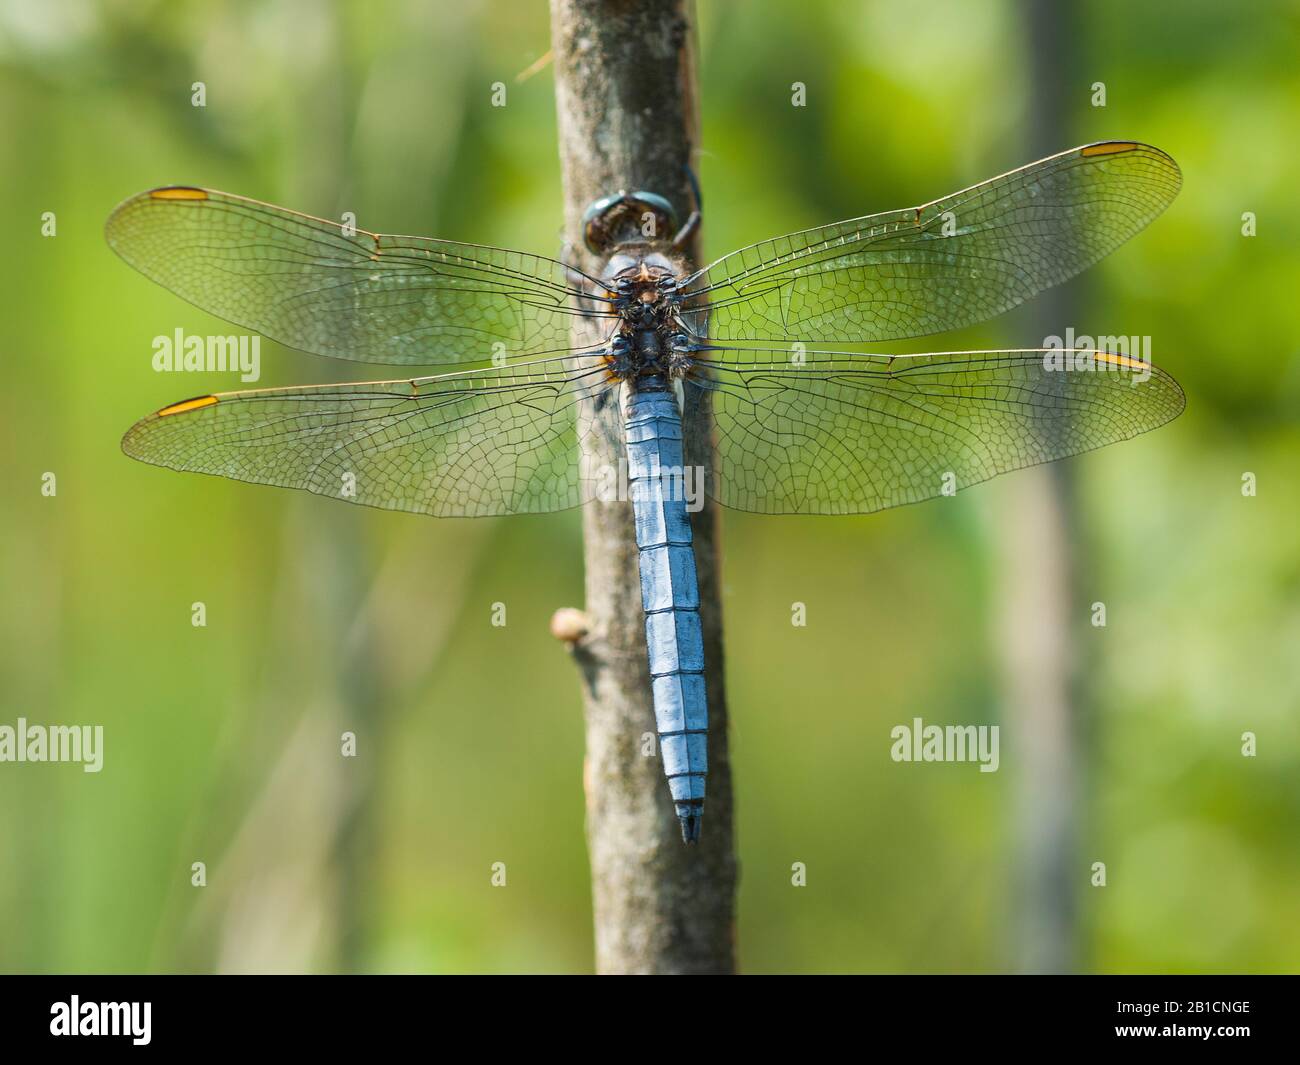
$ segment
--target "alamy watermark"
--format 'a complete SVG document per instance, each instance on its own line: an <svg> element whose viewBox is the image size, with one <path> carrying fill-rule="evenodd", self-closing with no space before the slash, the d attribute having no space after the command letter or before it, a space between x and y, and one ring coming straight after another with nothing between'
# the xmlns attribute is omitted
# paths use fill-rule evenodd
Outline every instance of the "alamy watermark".
<svg viewBox="0 0 1300 1065"><path fill-rule="evenodd" d="M148 1045L151 1040L151 1002L114 1002L82 1001L78 995L72 995L69 1001L55 1001L50 1008L51 1017L49 1028L51 1036L96 1036L129 1037L134 1045Z"/></svg>
<svg viewBox="0 0 1300 1065"><path fill-rule="evenodd" d="M651 486L657 482L662 485L662 501L685 501L687 513L697 513L703 508L705 496L704 487L705 475L703 466L655 466L648 477L638 478L634 483L629 476L629 466L625 459L620 458L616 465L583 463L583 476L592 486L592 498L601 502L637 501L638 492L641 500L650 501Z"/></svg>
<svg viewBox="0 0 1300 1065"><path fill-rule="evenodd" d="M0 725L0 762L81 762L86 773L97 773L102 769L104 752L103 737L103 726L75 725L70 726L29 724L25 718L19 716L16 725Z"/></svg>
<svg viewBox="0 0 1300 1065"><path fill-rule="evenodd" d="M891 729L890 735L894 742L891 746L890 755L895 762L977 762L981 773L997 772L1000 762L1000 727L996 725L927 725L917 716L910 725L900 724Z"/></svg>
<svg viewBox="0 0 1300 1065"><path fill-rule="evenodd" d="M187 335L178 327L172 336L158 335L152 341L153 352L152 365L155 372L238 372L242 382L254 382L260 379L260 335Z"/></svg>
<svg viewBox="0 0 1300 1065"><path fill-rule="evenodd" d="M1064 337L1054 335L1044 338L1043 368L1049 372L1117 372L1131 375L1130 383L1134 386L1143 383L1152 376L1151 337L1135 335L1113 335L1099 336L1077 335L1072 327L1068 327Z"/></svg>

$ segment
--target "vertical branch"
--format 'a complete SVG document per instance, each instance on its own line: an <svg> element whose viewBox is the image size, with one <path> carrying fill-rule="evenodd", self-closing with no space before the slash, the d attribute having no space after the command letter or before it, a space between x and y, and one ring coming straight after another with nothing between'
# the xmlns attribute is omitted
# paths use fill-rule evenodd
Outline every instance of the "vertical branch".
<svg viewBox="0 0 1300 1065"><path fill-rule="evenodd" d="M646 737L654 728L631 504L592 501L584 513L588 635L574 649L585 680L587 832L592 870L597 970L603 973L734 971L734 899L736 882L717 559L717 514L711 500L693 518L709 698L709 775L701 841L691 848L683 845L659 759L645 754ZM567 240L574 260L590 272L600 265L582 257L581 216L589 202L620 190L645 190L669 197L683 217L695 206L688 172L697 138L692 8L687 0L552 0L552 31ZM624 455L618 402L606 402L595 410L584 458L594 468L615 468ZM711 438L707 410L687 408L687 463L706 467ZM687 250L689 259L698 262L698 245ZM575 338L589 344L590 333Z"/></svg>

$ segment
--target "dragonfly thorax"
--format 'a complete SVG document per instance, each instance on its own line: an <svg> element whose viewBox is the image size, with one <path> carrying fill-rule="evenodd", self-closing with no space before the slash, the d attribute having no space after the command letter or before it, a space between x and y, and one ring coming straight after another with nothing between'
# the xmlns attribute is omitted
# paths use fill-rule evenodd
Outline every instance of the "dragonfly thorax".
<svg viewBox="0 0 1300 1065"><path fill-rule="evenodd" d="M615 374L621 378L666 374L674 377L683 374L689 364L689 339L681 322L680 311L682 299L678 284L678 269L672 261L660 253L652 252L641 255L618 253L611 258L607 275L620 321L612 339L610 351Z"/></svg>

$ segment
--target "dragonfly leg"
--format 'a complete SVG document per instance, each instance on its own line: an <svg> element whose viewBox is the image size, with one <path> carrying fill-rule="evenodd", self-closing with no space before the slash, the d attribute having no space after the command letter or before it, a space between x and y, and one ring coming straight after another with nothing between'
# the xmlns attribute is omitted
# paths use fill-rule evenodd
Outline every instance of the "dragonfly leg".
<svg viewBox="0 0 1300 1065"><path fill-rule="evenodd" d="M691 240L701 223L701 212L696 208L691 214L685 223L674 237L672 243L674 250L680 251Z"/></svg>
<svg viewBox="0 0 1300 1065"><path fill-rule="evenodd" d="M700 226L702 219L702 196L698 180L691 166L688 162L684 167L692 193L694 203L690 216L672 240L673 249L680 251L692 238Z"/></svg>

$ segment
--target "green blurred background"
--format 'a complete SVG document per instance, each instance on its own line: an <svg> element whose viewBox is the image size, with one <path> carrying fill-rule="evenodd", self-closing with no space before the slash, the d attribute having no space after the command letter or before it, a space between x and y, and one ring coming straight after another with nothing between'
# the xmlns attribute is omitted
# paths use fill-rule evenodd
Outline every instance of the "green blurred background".
<svg viewBox="0 0 1300 1065"><path fill-rule="evenodd" d="M184 396L241 387L232 375L156 374L150 366L156 334L234 332L130 270L103 243L102 222L121 198L164 182L206 184L330 217L352 209L363 227L559 252L561 198L551 70L515 80L550 48L543 3L2 2L0 6L0 191L8 220L0 277L5 309L0 720L105 726L105 770L0 763L0 969L7 971L590 971L592 938L581 777L583 726L577 675L546 620L582 597L579 515L441 522L144 466L122 456L117 441L137 417ZM724 583L741 878L737 940L745 971L1004 971L1026 967L1025 914L1055 904L1022 888L1037 801L1019 734L1004 726L1001 769L892 763L888 730L900 722L1004 723L1020 647L1042 620L1012 605L1028 495L1063 504L1077 589L1066 603L1078 729L1065 757L1078 777L1066 788L1065 967L1093 971L1296 971L1300 950L1300 545L1296 174L1300 172L1300 36L1296 5L1206 2L1063 4L1068 52L1037 63L1023 3L702 2L699 20L706 256L792 229L927 200L1039 157L1030 106L1054 98L1055 151L1098 138L1144 139L1169 151L1184 168L1185 187L1168 214L1062 294L1079 332L1144 334L1189 395L1186 415L1158 433L1071 461L1064 482L1021 472L950 499L857 519L724 517ZM263 344L263 386L392 375ZM987 326L896 350L1039 345L1044 329L1020 311ZM362 736L358 759L338 758L342 730ZM808 107L790 107L791 83L808 85ZM808 627L791 627L791 603L807 603ZM190 886L192 862L207 862L207 887ZM1107 627L1087 623L1094 601L1107 603ZM807 863L808 887L791 886L791 863ZM206 82L207 107L190 106L192 82ZM1089 885L1094 861L1107 863L1106 887ZM502 861L509 886L491 887L491 863ZM491 107L492 83L506 83L507 107ZM1258 756L1240 754L1246 730L1258 734ZM1244 211L1256 212L1258 236L1241 235ZM206 603L207 627L191 626L193 602ZM57 214L57 237L40 235L45 211Z"/></svg>

